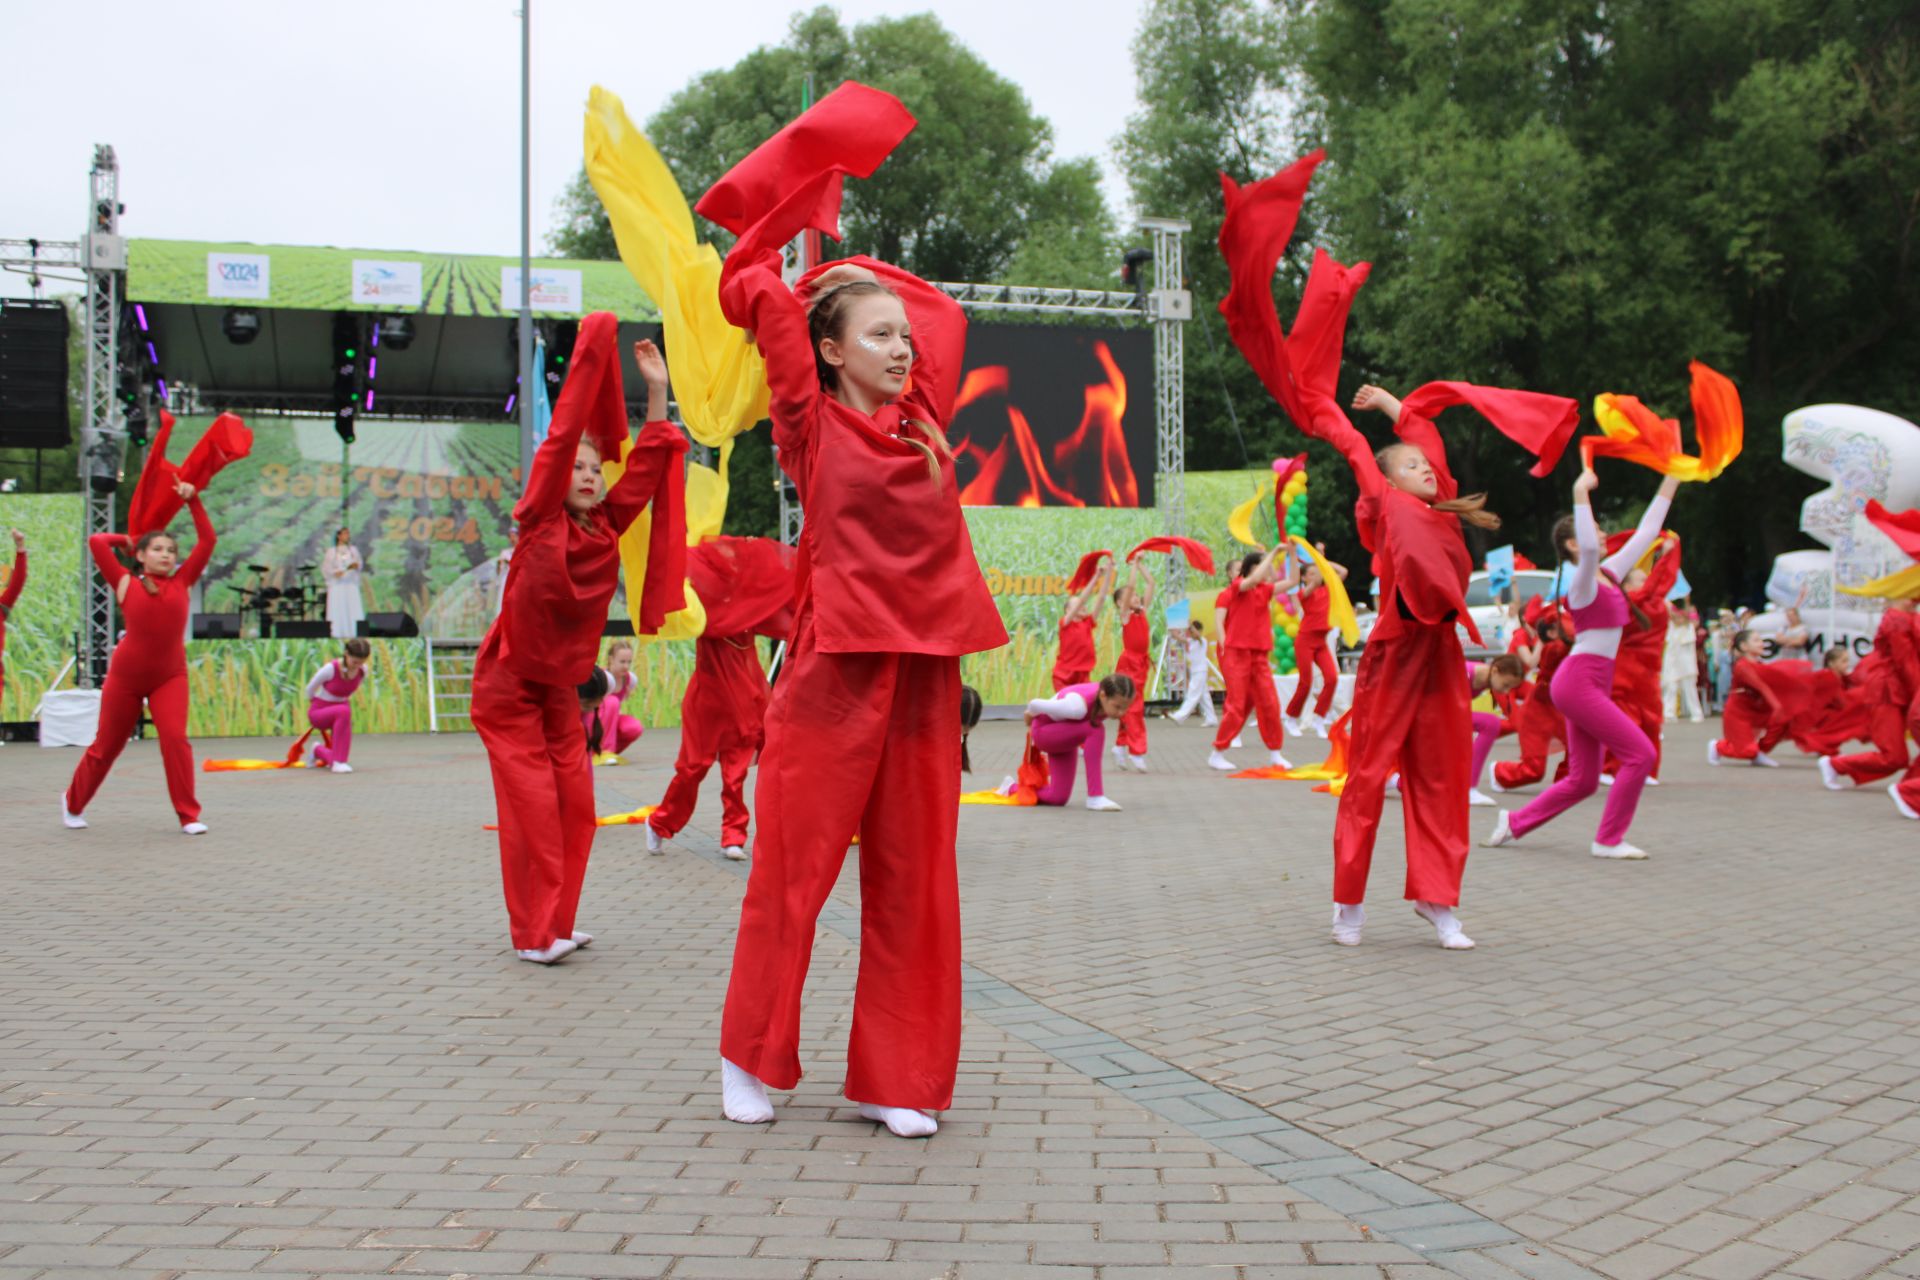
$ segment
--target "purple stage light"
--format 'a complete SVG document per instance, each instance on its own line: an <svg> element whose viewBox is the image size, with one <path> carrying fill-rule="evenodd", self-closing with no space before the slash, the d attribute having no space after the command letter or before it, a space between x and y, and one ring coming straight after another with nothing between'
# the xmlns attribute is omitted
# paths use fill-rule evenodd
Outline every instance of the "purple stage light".
<svg viewBox="0 0 1920 1280"><path fill-rule="evenodd" d="M365 409L369 411L373 408L374 400L374 392L371 388L366 392L365 405Z"/></svg>
<svg viewBox="0 0 1920 1280"><path fill-rule="evenodd" d="M135 303L135 310L141 332L147 332L149 327L144 311L143 305Z"/></svg>
<svg viewBox="0 0 1920 1280"><path fill-rule="evenodd" d="M377 349L379 342L381 324L377 319L372 328L370 344L371 348Z"/></svg>
<svg viewBox="0 0 1920 1280"><path fill-rule="evenodd" d="M163 403L170 397L163 377L156 380L157 389Z"/></svg>
<svg viewBox="0 0 1920 1280"><path fill-rule="evenodd" d="M510 394L503 413L511 415L517 401L517 392Z"/></svg>
<svg viewBox="0 0 1920 1280"><path fill-rule="evenodd" d="M148 352L152 363L157 367L158 363L157 352L152 342L150 341L145 345Z"/></svg>
<svg viewBox="0 0 1920 1280"><path fill-rule="evenodd" d="M370 356L369 361L368 376L369 380L375 379L377 366L377 357Z"/></svg>

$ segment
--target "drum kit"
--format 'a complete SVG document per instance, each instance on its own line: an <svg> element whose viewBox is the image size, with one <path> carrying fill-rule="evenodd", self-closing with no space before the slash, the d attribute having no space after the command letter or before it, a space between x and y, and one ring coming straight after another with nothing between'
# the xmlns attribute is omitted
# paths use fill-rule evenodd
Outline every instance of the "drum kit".
<svg viewBox="0 0 1920 1280"><path fill-rule="evenodd" d="M266 580L272 570L269 565L250 564L245 567L255 575L251 586L228 584L228 589L240 594L240 612L255 614L256 636L272 635L276 626L283 623L322 620L325 615L325 590L316 580L318 565L297 566L291 571L296 581L286 586L269 585Z"/></svg>

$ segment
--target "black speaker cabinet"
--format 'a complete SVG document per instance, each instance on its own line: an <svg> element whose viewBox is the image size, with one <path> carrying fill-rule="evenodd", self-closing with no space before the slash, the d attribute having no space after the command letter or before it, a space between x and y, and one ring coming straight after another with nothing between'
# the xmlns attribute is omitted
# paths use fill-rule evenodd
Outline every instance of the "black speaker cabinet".
<svg viewBox="0 0 1920 1280"><path fill-rule="evenodd" d="M0 448L49 449L65 448L70 442L67 393L67 348L69 323L65 307L57 301L0 298Z"/></svg>

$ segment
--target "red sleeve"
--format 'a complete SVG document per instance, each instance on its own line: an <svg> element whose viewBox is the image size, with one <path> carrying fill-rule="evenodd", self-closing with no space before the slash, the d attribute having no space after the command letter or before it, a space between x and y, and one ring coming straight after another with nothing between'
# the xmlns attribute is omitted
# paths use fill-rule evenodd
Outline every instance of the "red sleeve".
<svg viewBox="0 0 1920 1280"><path fill-rule="evenodd" d="M103 577L109 585L116 586L122 578L129 577L129 572L113 552L117 549L126 550L130 548L131 542L124 534L94 534L88 538L88 549Z"/></svg>
<svg viewBox="0 0 1920 1280"><path fill-rule="evenodd" d="M639 629L642 634L656 634L668 614L685 607L686 543L685 474L681 459L688 446L684 437L670 422L647 422L627 454L624 474L605 499L605 508L617 534L625 531L651 501L655 514L649 530L647 567L643 583L639 585Z"/></svg>
<svg viewBox="0 0 1920 1280"><path fill-rule="evenodd" d="M768 255L768 260L744 265L724 279L720 295L723 312L730 323L753 333L764 358L771 395L770 414L774 444L784 453L799 446L810 430L822 392L803 303L779 279L776 255Z"/></svg>
<svg viewBox="0 0 1920 1280"><path fill-rule="evenodd" d="M1732 674L1732 682L1735 687L1746 689L1758 695L1767 703L1770 717L1778 717L1781 710L1780 700L1771 688L1759 669L1759 665L1752 660L1743 658L1736 662Z"/></svg>
<svg viewBox="0 0 1920 1280"><path fill-rule="evenodd" d="M18 599L26 582L27 574L27 553L23 550L17 554L12 566L6 586L0 593L0 608L11 609Z"/></svg>
<svg viewBox="0 0 1920 1280"><path fill-rule="evenodd" d="M1646 607L1645 602L1663 602L1676 585L1681 571L1681 545L1678 535L1667 533L1663 535L1665 550L1656 559L1640 592L1643 611Z"/></svg>
<svg viewBox="0 0 1920 1280"><path fill-rule="evenodd" d="M668 464L679 460L688 448L686 440L677 427L666 421L650 421L644 425L626 456L624 474L605 495L604 506L616 534L623 534L654 498L662 483L672 469Z"/></svg>
<svg viewBox="0 0 1920 1280"><path fill-rule="evenodd" d="M616 459L627 432L617 347L617 320L610 312L595 312L581 322L572 357L572 368L554 408L548 436L537 448L522 496L514 509L514 520L526 526L561 514L578 446L582 438L591 438L605 459Z"/></svg>
<svg viewBox="0 0 1920 1280"><path fill-rule="evenodd" d="M1577 426L1580 407L1572 399L1540 393L1487 387L1456 381L1425 383L1403 399L1403 414L1408 411L1430 420L1447 407L1469 404L1501 433L1536 456L1537 462L1530 473L1539 478L1551 473Z"/></svg>
<svg viewBox="0 0 1920 1280"><path fill-rule="evenodd" d="M200 498L197 494L187 505L195 525L196 535L196 545L176 575L186 585L190 586L197 581L209 563L217 542L217 533Z"/></svg>
<svg viewBox="0 0 1920 1280"><path fill-rule="evenodd" d="M1430 507L1410 494L1394 493L1380 503L1381 521L1386 530L1385 545L1392 549L1392 586L1415 621L1434 626L1450 619L1465 627L1476 643L1482 639L1461 598L1457 567L1436 537ZM1460 536L1456 528L1444 535L1456 539Z"/></svg>

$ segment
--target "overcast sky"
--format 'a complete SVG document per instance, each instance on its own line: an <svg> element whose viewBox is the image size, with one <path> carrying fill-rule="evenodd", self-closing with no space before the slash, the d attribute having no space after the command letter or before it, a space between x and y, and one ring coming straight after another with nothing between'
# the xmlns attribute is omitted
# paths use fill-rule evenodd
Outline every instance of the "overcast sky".
<svg viewBox="0 0 1920 1280"><path fill-rule="evenodd" d="M270 0L98 0L83 8L5 0L0 25L11 52L0 88L7 155L0 191L0 237L76 238L82 229L93 143L112 143L120 161L125 233L131 236L509 254L518 250L519 30L515 0L392 0L380 5L309 5ZM587 91L596 81L622 96L633 119L643 120L693 77L784 37L795 0L654 3L650 0L533 0L532 130L534 251L539 254L555 197L581 162L581 118ZM845 0L835 6L848 22L931 10L1054 125L1058 156L1096 156L1106 168L1109 200L1125 214L1110 145L1135 105L1130 43L1138 18L1138 0L936 0L914 4ZM24 294L23 277L5 273L0 292Z"/></svg>

